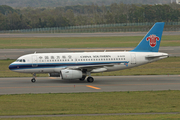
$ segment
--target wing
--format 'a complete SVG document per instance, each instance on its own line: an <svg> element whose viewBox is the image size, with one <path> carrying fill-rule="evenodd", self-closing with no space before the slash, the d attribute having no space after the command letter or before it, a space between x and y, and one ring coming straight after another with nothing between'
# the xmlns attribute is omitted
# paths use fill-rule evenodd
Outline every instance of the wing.
<svg viewBox="0 0 180 120"><path fill-rule="evenodd" d="M90 72L102 72L107 71L107 67L114 67L115 65L119 65L123 63L123 64L126 63L130 63L126 61L127 62L118 62L106 64L91 65L74 66L68 67L66 69L80 70L84 70L84 69Z"/></svg>

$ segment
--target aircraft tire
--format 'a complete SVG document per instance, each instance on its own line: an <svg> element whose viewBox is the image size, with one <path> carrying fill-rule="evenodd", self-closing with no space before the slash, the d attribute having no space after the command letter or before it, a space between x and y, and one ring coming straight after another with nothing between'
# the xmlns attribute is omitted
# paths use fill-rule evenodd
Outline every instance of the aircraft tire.
<svg viewBox="0 0 180 120"><path fill-rule="evenodd" d="M94 82L94 78L93 77L89 77L88 76L87 81L91 83Z"/></svg>
<svg viewBox="0 0 180 120"><path fill-rule="evenodd" d="M36 81L35 77L34 79L33 77L31 80L32 83L35 83Z"/></svg>

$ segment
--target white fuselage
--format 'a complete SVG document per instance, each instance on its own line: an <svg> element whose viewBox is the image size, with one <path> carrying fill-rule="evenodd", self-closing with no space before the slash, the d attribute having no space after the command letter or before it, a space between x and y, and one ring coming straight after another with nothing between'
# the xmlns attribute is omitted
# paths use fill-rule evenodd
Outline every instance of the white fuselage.
<svg viewBox="0 0 180 120"><path fill-rule="evenodd" d="M120 70L129 68L155 61L168 57L168 54L159 52L83 52L79 53L40 53L30 54L19 57L17 61L13 62L9 67L10 70L18 72L27 73L59 73L61 70L71 68L82 67L88 67L93 66L93 67L95 68L91 70L91 73L96 72L104 72ZM98 66L101 65L104 67L99 68L94 67L95 66Z"/></svg>

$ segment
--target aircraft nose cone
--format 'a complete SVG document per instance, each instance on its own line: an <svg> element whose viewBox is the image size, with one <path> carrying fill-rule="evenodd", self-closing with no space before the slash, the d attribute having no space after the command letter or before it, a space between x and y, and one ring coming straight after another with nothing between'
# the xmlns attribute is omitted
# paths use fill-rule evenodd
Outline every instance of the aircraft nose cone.
<svg viewBox="0 0 180 120"><path fill-rule="evenodd" d="M9 69L12 70L13 68L12 62L9 66Z"/></svg>

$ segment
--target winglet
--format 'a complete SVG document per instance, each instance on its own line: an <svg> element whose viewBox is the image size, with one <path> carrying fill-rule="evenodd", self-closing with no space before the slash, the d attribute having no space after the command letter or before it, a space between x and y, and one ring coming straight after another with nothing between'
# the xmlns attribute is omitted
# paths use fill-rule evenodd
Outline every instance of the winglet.
<svg viewBox="0 0 180 120"><path fill-rule="evenodd" d="M130 52L158 52L159 50L159 48L160 44L163 31L164 27L164 24L166 23L162 22L158 22L154 24L154 25L145 36L135 49Z"/></svg>

